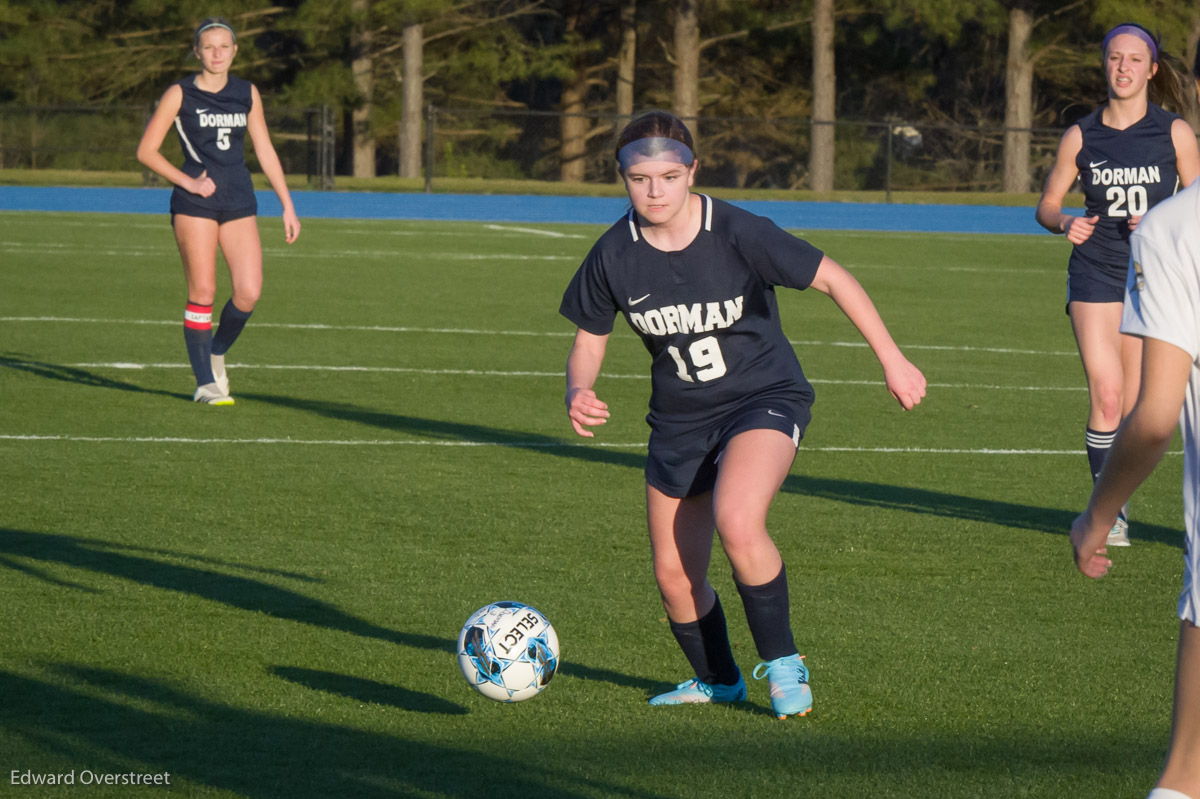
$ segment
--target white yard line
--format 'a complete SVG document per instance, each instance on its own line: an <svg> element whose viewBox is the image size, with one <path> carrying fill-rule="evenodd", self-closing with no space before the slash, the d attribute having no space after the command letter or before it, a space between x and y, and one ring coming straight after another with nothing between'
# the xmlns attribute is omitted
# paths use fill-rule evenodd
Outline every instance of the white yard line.
<svg viewBox="0 0 1200 799"><path fill-rule="evenodd" d="M461 441L418 439L331 439L257 438L207 438L164 436L99 436L28 434L0 434L0 441L92 443L204 444L390 447L403 446L472 448L479 447L497 447L543 449L645 449L645 442L605 442L573 443L562 441L533 440L529 441ZM846 447L801 445L801 453L902 454L915 454L1009 456L1078 456L1084 454L1084 450L1030 448L1026 449L908 447ZM1180 451L1172 451L1168 455L1181 455Z"/></svg>
<svg viewBox="0 0 1200 799"><path fill-rule="evenodd" d="M564 233L556 231L544 230L540 229L492 224L484 224L483 228L495 231L527 233L531 234L542 235L555 238L582 239L586 237L581 235Z"/></svg>
<svg viewBox="0 0 1200 799"><path fill-rule="evenodd" d="M575 336L573 331L540 331L494 330L467 328L439 328L373 325L346 325L255 322L255 329L281 329L438 334L540 337L566 338ZM51 316L0 316L0 323L43 323L174 326L181 323L176 320L141 320ZM1016 348L923 344L906 343L901 346L905 349L918 350L1049 356L1061 357L1065 356L1078 357L1075 350L1043 350ZM827 346L832 347L863 348L869 346L863 341L788 340L791 345L805 347Z"/></svg>
<svg viewBox="0 0 1200 799"><path fill-rule="evenodd" d="M403 373L437 375L484 376L504 377L533 377L559 379L563 377L562 371L491 370L377 366L290 364L244 364L231 362L228 367L239 370L263 370L378 373ZM158 362L146 363L124 362L82 362L63 364L66 368L88 369L142 370L147 369L188 369L189 365L182 362ZM1014 386L960 383L929 383L929 388L1023 391L1086 391L1086 386ZM809 381L816 385L847 385L882 386L883 382L878 380L828 379L813 379ZM612 379L650 379L647 373L630 374L606 373L601 377Z"/></svg>

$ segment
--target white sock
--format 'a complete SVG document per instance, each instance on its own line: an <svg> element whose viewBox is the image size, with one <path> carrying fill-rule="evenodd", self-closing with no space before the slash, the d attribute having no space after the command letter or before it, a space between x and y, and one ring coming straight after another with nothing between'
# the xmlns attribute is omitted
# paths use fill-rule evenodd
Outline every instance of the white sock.
<svg viewBox="0 0 1200 799"><path fill-rule="evenodd" d="M1174 790L1160 787L1152 790L1146 799L1192 799L1188 795Z"/></svg>

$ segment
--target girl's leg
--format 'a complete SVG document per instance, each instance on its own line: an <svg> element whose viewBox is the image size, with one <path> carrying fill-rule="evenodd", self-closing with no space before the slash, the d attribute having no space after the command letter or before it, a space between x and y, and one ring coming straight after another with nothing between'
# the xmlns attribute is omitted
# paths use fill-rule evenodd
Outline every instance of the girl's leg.
<svg viewBox="0 0 1200 799"><path fill-rule="evenodd" d="M727 701L744 698L740 674L732 655L721 604L707 577L714 529L710 493L683 499L668 496L647 484L647 514L655 576L672 631L700 682L713 686L739 686L736 690L709 697L688 686L651 700L652 704L673 704L702 701Z"/></svg>
<svg viewBox="0 0 1200 799"><path fill-rule="evenodd" d="M1071 302L1069 308L1073 329L1088 382L1090 408L1085 438L1090 471L1095 481L1103 465L1120 423L1135 401L1140 380L1141 339L1120 334L1119 328L1123 304ZM1109 536L1108 545L1129 546L1126 513L1124 509Z"/></svg>
<svg viewBox="0 0 1200 799"><path fill-rule="evenodd" d="M1121 303L1098 303L1070 302L1069 309L1072 325L1086 376L1089 393L1089 414L1087 422L1088 457L1093 478L1098 474L1121 419L1125 401L1125 374L1122 362L1122 335L1119 330L1122 307Z"/></svg>
<svg viewBox="0 0 1200 799"><path fill-rule="evenodd" d="M1158 783L1159 787L1172 789L1192 797L1200 797L1200 629L1185 619L1181 622L1175 685L1175 692L1171 738L1166 764Z"/></svg>
<svg viewBox="0 0 1200 799"><path fill-rule="evenodd" d="M715 520L722 544L731 562L734 578L744 603L748 620L760 657L768 661L797 653L790 627L788 590L782 558L767 529L766 522L769 507L787 475L796 454L796 444L786 434L770 429L755 429L738 434L729 441L721 455L713 502Z"/></svg>
<svg viewBox="0 0 1200 799"><path fill-rule="evenodd" d="M251 216L224 223L219 228L220 245L230 270L232 295L222 311L218 330L213 342L213 354L223 357L237 338L251 314L260 296L263 282L262 253L256 217Z"/></svg>
<svg viewBox="0 0 1200 799"><path fill-rule="evenodd" d="M1121 334L1121 362L1124 379L1121 416L1122 420L1129 414L1137 400L1140 389L1140 385L1143 342L1141 337Z"/></svg>
<svg viewBox="0 0 1200 799"><path fill-rule="evenodd" d="M808 670L796 648L790 625L790 603L785 570L781 557L767 530L766 520L769 507L787 475L796 454L796 444L792 437L774 429L753 429L733 436L721 455L714 495L714 514L723 546L730 560L756 648L764 662L755 667L753 674L756 679L769 678L772 709L778 718L807 714L813 706Z"/></svg>
<svg viewBox="0 0 1200 799"><path fill-rule="evenodd" d="M188 355L198 387L213 383L210 360L212 339L211 322L215 283L216 256L218 243L218 224L214 220L177 214L173 218L173 227L187 282L187 307L185 311L184 332Z"/></svg>

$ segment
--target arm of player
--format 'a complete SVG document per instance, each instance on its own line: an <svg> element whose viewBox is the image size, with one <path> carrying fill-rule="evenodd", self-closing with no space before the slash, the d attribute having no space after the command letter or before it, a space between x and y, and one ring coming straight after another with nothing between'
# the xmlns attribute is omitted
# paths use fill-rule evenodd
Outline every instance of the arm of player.
<svg viewBox="0 0 1200 799"><path fill-rule="evenodd" d="M1121 507L1154 469L1170 444L1184 400L1193 357L1178 346L1145 336L1139 397L1129 415L1122 424L1095 485L1087 508L1073 523L1070 536L1077 568L1088 577L1101 578L1112 564L1105 555L1106 539Z"/></svg>
<svg viewBox="0 0 1200 799"><path fill-rule="evenodd" d="M299 234L301 226L296 214L280 161L271 141L266 124L260 95L256 87L251 86L252 104L247 121L247 130L251 138L257 158L264 174L268 179L280 202L283 210L282 216L285 228L285 239L289 244L295 241Z"/></svg>
<svg viewBox="0 0 1200 799"><path fill-rule="evenodd" d="M579 328L566 365L567 391L565 397L568 415L577 434L586 437L595 437L588 427L605 424L610 414L605 403L599 400L592 388L599 374L606 351L608 335L596 336Z"/></svg>
<svg viewBox="0 0 1200 799"><path fill-rule="evenodd" d="M1171 132L1173 144L1176 154L1176 167L1181 188L1187 188L1200 174L1200 146L1198 146L1195 134L1189 124L1184 119L1175 119L1172 125ZM1136 230L1143 216L1138 215L1129 217L1128 225L1130 232Z"/></svg>
<svg viewBox="0 0 1200 799"><path fill-rule="evenodd" d="M204 197L210 197L216 190L215 184L205 171L198 178L192 178L172 164L160 152L162 144L182 105L183 92L180 86L172 84L162 96L146 128L137 148L137 157L138 161L165 179L191 193Z"/></svg>
<svg viewBox="0 0 1200 799"><path fill-rule="evenodd" d="M1200 145L1198 145L1196 135L1189 124L1184 119L1177 119L1172 123L1171 133L1176 155L1176 165L1181 187L1187 187L1200 176Z"/></svg>
<svg viewBox="0 0 1200 799"><path fill-rule="evenodd" d="M883 367L887 389L906 411L919 404L926 393L926 379L919 369L907 360L893 340L867 293L852 275L826 255L821 261L811 286L830 297L860 332Z"/></svg>
<svg viewBox="0 0 1200 799"><path fill-rule="evenodd" d="M1100 216L1078 217L1064 213L1062 209L1063 200L1074 184L1079 172L1075 160L1082 147L1082 133L1077 125L1073 125L1062 136L1057 152L1054 166L1048 176L1035 213L1036 221L1052 233L1064 233L1072 244L1081 244L1091 236Z"/></svg>

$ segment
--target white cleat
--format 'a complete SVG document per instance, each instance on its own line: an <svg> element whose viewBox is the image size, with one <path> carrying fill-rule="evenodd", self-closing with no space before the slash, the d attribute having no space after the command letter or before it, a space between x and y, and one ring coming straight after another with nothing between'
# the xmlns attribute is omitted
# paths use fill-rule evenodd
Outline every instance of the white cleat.
<svg viewBox="0 0 1200 799"><path fill-rule="evenodd" d="M1110 531L1107 538L1107 546L1114 547L1126 547L1131 546L1131 542L1128 536L1128 522L1123 518L1118 517L1116 522Z"/></svg>
<svg viewBox="0 0 1200 799"><path fill-rule="evenodd" d="M197 387L193 398L194 402L212 405L223 406L229 406L235 404L234 398L220 391L218 385L214 382Z"/></svg>
<svg viewBox="0 0 1200 799"><path fill-rule="evenodd" d="M210 359L211 367L216 386L221 393L227 396L230 394L230 388L229 381L225 366L225 355L211 354Z"/></svg>

